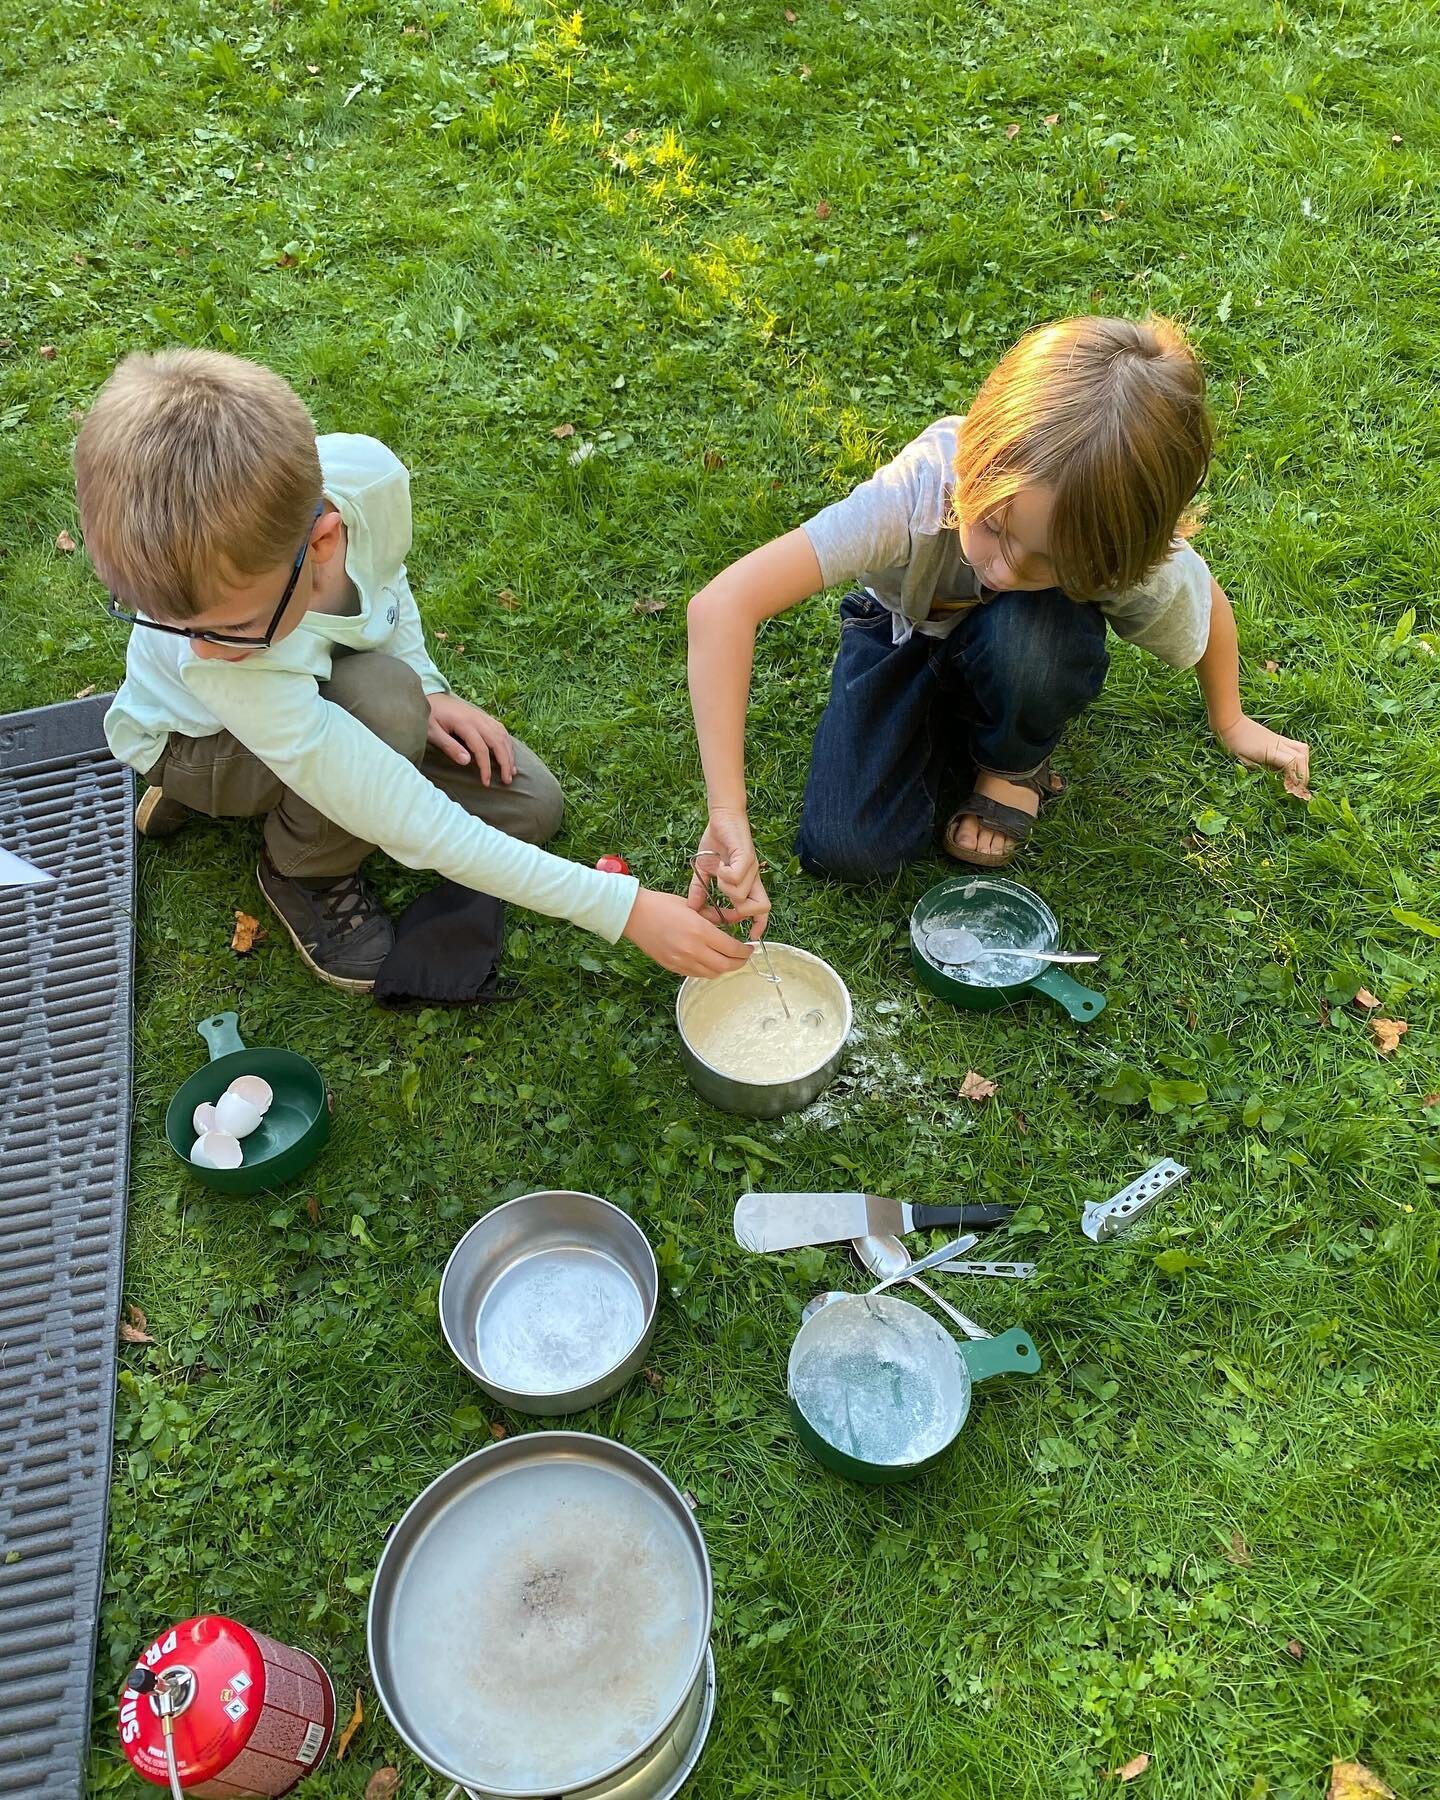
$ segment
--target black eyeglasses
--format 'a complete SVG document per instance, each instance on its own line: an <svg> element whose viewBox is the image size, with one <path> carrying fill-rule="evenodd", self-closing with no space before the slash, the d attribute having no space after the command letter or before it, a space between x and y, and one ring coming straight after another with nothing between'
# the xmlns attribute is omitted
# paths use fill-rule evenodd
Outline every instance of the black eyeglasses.
<svg viewBox="0 0 1440 1800"><path fill-rule="evenodd" d="M293 595L301 573L315 523L323 516L323 503L317 507L296 557L284 591L264 634L259 637L228 634L209 630L182 627L156 622L125 609L112 591L108 596L105 608L112 618L128 624L225 647L248 648L268 648Z"/></svg>

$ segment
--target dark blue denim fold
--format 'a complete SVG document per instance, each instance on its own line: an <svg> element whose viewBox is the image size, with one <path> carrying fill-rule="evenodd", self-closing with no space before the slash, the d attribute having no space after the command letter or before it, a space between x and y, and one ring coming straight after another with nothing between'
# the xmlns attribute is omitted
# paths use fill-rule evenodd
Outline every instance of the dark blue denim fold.
<svg viewBox="0 0 1440 1800"><path fill-rule="evenodd" d="M851 881L887 874L932 852L941 782L949 770L985 769L1003 774L1030 774L1051 754L1069 723L1101 692L1108 667L1105 619L1097 606L1074 602L1056 589L1001 595L970 611L945 639L914 632L904 644L893 644L891 612L867 594L851 594L840 604L841 640L828 701L814 738L796 848L801 865L811 872Z"/></svg>

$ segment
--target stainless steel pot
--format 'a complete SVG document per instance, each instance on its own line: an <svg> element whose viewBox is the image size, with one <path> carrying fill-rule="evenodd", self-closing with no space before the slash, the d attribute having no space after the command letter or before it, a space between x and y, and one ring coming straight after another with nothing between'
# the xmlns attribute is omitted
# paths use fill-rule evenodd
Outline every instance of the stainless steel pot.
<svg viewBox="0 0 1440 1800"><path fill-rule="evenodd" d="M614 1393L642 1368L655 1328L660 1283L654 1252L640 1227L617 1207L597 1196L571 1191L541 1191L498 1206L469 1229L454 1249L442 1277L438 1299L442 1330L453 1355L487 1393L514 1410L542 1417L581 1411Z"/></svg>
<svg viewBox="0 0 1440 1800"><path fill-rule="evenodd" d="M681 1494L651 1462L617 1443L580 1433L549 1431L508 1439L466 1458L432 1482L390 1533L372 1585L368 1622L369 1659L377 1694L399 1736L426 1765L481 1800L669 1800L697 1764L714 1712L714 1680L709 1645L714 1593L703 1538Z"/></svg>
<svg viewBox="0 0 1440 1800"><path fill-rule="evenodd" d="M841 1031L832 1051L815 1067L791 1079L777 1082L746 1081L711 1065L696 1048L687 1030L687 1016L700 994L721 984L763 979L749 968L716 979L689 978L681 985L676 1002L676 1018L682 1064L692 1084L701 1097L720 1110L760 1118L772 1118L800 1110L812 1103L827 1087L840 1067L853 1019L851 1000L845 983L827 962L794 946L770 944L770 962L783 981L787 965L800 964L831 993L841 1019Z"/></svg>

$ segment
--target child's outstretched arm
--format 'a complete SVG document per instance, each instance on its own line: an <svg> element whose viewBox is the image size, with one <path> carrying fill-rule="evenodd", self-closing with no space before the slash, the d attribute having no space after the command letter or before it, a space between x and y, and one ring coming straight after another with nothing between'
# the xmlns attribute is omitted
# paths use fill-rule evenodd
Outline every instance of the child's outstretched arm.
<svg viewBox="0 0 1440 1800"><path fill-rule="evenodd" d="M1309 746L1302 741L1288 739L1246 715L1240 697L1238 644L1233 611L1226 595L1212 577L1210 626L1207 648L1194 669L1206 704L1210 725L1218 739L1235 756L1245 763L1292 772L1302 784L1309 781Z"/></svg>
<svg viewBox="0 0 1440 1800"><path fill-rule="evenodd" d="M750 552L712 579L691 601L688 610L688 681L707 792L708 822L699 848L720 854L719 886L733 905L726 919L752 919L752 937L762 936L771 905L759 875L759 865L748 820L745 768L745 728L755 637L759 623L819 591L824 584L816 554L805 532L798 528ZM696 876L688 900L697 911L705 907L706 884Z"/></svg>

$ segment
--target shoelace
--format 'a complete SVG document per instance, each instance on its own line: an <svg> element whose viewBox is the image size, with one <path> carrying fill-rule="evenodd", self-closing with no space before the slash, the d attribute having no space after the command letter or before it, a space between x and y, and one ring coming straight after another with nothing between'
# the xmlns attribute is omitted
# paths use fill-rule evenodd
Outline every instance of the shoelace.
<svg viewBox="0 0 1440 1800"><path fill-rule="evenodd" d="M326 892L323 908L326 917L338 926L354 931L364 926L368 921L370 910L370 899L363 882L357 872L337 883Z"/></svg>

